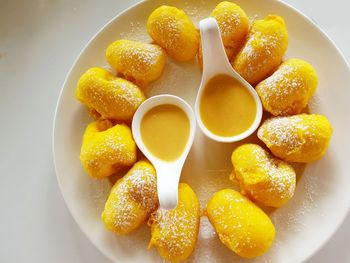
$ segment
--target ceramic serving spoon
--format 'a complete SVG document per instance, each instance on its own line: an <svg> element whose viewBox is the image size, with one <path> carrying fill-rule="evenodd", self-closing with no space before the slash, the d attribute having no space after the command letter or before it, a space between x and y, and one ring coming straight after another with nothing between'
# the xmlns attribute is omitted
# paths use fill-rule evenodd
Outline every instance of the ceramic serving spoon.
<svg viewBox="0 0 350 263"><path fill-rule="evenodd" d="M167 210L175 208L178 202L178 186L181 173L184 163L192 145L194 138L196 126L195 114L189 104L179 97L171 95L159 95L147 99L138 109L133 117L132 126L132 130L133 136L138 147L146 157L152 163L156 170L157 176L157 190L160 207ZM151 109L157 106L167 104L175 105L184 111L188 118L190 125L190 130L186 145L181 155L175 161L166 161L156 157L148 150L143 141L141 136L140 127L143 116Z"/></svg>
<svg viewBox="0 0 350 263"><path fill-rule="evenodd" d="M233 69L227 57L222 41L219 28L215 19L213 18L207 18L200 21L200 29L202 45L203 61L203 73L200 87L196 98L195 109L196 118L200 128L205 135L215 141L228 143L242 140L252 134L258 127L261 121L262 115L262 105L259 97L254 88ZM221 74L229 76L241 83L251 94L256 104L256 113L255 118L251 126L246 130L240 134L229 137L220 136L215 134L206 128L201 118L200 109L200 103L203 91L209 81L214 77Z"/></svg>

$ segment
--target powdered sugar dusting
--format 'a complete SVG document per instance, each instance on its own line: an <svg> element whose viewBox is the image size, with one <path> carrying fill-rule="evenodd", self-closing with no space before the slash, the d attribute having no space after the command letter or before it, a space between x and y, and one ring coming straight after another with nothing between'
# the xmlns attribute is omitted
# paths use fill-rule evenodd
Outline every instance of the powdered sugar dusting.
<svg viewBox="0 0 350 263"><path fill-rule="evenodd" d="M237 49L245 38L245 36L248 32L248 25L242 21L244 21L245 14L233 3L227 2L220 2L216 7L211 14L217 21L220 29L223 42L226 48L233 48Z"/></svg>
<svg viewBox="0 0 350 263"><path fill-rule="evenodd" d="M115 119L120 120L131 119L138 106L144 101L145 97L141 90L134 84L126 80L119 78L115 78L113 75L101 68L92 68L85 73L81 78L77 89L79 94L79 100L81 101L89 107L94 109L105 119Z"/></svg>
<svg viewBox="0 0 350 263"><path fill-rule="evenodd" d="M131 21L128 27L123 31L119 33L119 38L121 39L125 39L136 40L141 41L146 43L150 42L150 38L147 33L146 24L139 21Z"/></svg>
<svg viewBox="0 0 350 263"><path fill-rule="evenodd" d="M273 118L265 122L258 131L258 137L266 143L269 148L272 145L284 148L286 152L290 152L291 153L295 151L303 145L303 141L299 137L297 132L298 128L302 130L307 128L303 126L302 119L298 116L294 116L290 118L287 117Z"/></svg>
<svg viewBox="0 0 350 263"><path fill-rule="evenodd" d="M240 183L242 188L250 197L267 206L279 207L291 198L294 193L296 182L296 175L292 167L285 162L273 157L260 146L253 144L248 144L240 147L233 152L234 174L236 178Z"/></svg>
<svg viewBox="0 0 350 263"><path fill-rule="evenodd" d="M310 174L304 174L303 179L303 184L300 184L296 195L295 200L292 199L288 212L278 210L271 214L271 218L274 223L278 231L283 237L283 233L289 231L296 232L300 232L305 226L304 219L312 211L317 208L317 202L314 201L319 197L319 192L317 188L317 176L313 176Z"/></svg>
<svg viewBox="0 0 350 263"><path fill-rule="evenodd" d="M195 61L187 62L183 62L179 63L168 57L167 59L165 68L162 75L159 79L154 82L150 83L149 87L144 91L148 97L157 95L167 93L179 96L185 100L192 105L194 105L195 100L198 88L200 84L201 78L201 72L198 66Z"/></svg>
<svg viewBox="0 0 350 263"><path fill-rule="evenodd" d="M92 177L100 178L112 175L114 173L123 167L131 165L136 161L136 152L135 145L133 141L130 129L125 125L116 124L114 127L111 121L106 120L90 123L85 132L81 149L80 157L82 164Z"/></svg>
<svg viewBox="0 0 350 263"><path fill-rule="evenodd" d="M197 239L199 223L199 208L197 204L189 192L187 194L180 184L179 191L179 200L178 205L175 209L169 210L163 210L160 208L154 213L152 215L149 222L152 228L152 238L150 244L150 246L154 245L165 250L170 258L178 258L183 256L187 251L193 247ZM185 197L194 202L185 201Z"/></svg>
<svg viewBox="0 0 350 263"><path fill-rule="evenodd" d="M143 43L141 42L122 39L113 43L108 47L106 56L108 61L111 65L113 67L127 79L132 81L136 81L136 83L143 83L146 85L147 83L156 79L161 75L164 65L165 55L164 51L157 45Z"/></svg>
<svg viewBox="0 0 350 263"><path fill-rule="evenodd" d="M180 33L183 27L183 24L174 16L168 16L164 15L158 19L154 21L153 25L153 29L151 35L154 40L167 51L170 52L168 51L176 50L180 48L179 46L181 35Z"/></svg>
<svg viewBox="0 0 350 263"><path fill-rule="evenodd" d="M280 115L287 115L298 114L305 108L312 93L313 88L306 77L298 73L304 67L302 63L292 59L284 62L275 73L260 83L259 83L256 89L262 101L264 108L275 116ZM311 79L311 74L307 77Z"/></svg>
<svg viewBox="0 0 350 263"><path fill-rule="evenodd" d="M112 226L114 231L123 233L123 232L137 227L136 222L144 221L158 206L158 201L156 187L156 177L153 168L149 167L151 165L139 162L119 181L116 184L112 189L111 193L107 201L103 215L105 222L110 222L107 224L110 228ZM141 209L144 212L140 212ZM140 218L144 220L139 220Z"/></svg>
<svg viewBox="0 0 350 263"><path fill-rule="evenodd" d="M260 32L255 32L250 34L248 41L244 47L242 51L243 56L246 56L247 63L246 68L247 75L251 75L255 73L260 71L261 69L266 68L266 64L270 62L272 56L275 56L277 47L278 49L279 40L278 36L274 35L275 34L269 35L263 34Z"/></svg>
<svg viewBox="0 0 350 263"><path fill-rule="evenodd" d="M207 1L203 0L197 0L196 2L196 6L195 6L187 1L183 1L184 7L183 9L185 12L195 24L198 24L199 20L203 19L204 16L202 15L207 12L208 12L208 8L206 8L208 4Z"/></svg>
<svg viewBox="0 0 350 263"><path fill-rule="evenodd" d="M131 71L139 71L141 67L145 71L149 70L150 67L154 66L162 53L162 50L158 47L154 45L148 44L139 44L139 42L133 42L132 44L128 43L124 43L124 47L120 47L124 51L121 55L121 60L126 61L131 61L134 63L130 63Z"/></svg>

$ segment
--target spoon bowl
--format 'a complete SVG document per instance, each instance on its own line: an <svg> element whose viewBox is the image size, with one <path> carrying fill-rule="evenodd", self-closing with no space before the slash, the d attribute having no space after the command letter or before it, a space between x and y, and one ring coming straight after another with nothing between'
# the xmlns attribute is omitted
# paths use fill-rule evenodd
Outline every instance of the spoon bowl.
<svg viewBox="0 0 350 263"><path fill-rule="evenodd" d="M258 127L261 121L262 115L262 105L259 97L254 88L233 69L227 57L221 37L220 30L215 19L211 17L200 21L200 29L202 45L203 63L203 72L200 87L196 97L195 110L196 117L199 127L206 136L215 141L227 143L239 141L251 135ZM215 134L204 125L200 112L200 104L204 89L209 81L214 77L220 75L226 75L236 80L246 88L252 96L256 105L256 113L254 121L248 129L241 133L233 136L226 137Z"/></svg>
<svg viewBox="0 0 350 263"><path fill-rule="evenodd" d="M192 145L194 138L196 126L196 122L195 115L190 105L182 99L176 96L167 94L165 95L160 95L152 97L143 102L134 115L132 123L132 131L134 139L138 147L148 160L152 163L156 170L157 176L157 190L160 207L167 210L175 208L178 202L178 186L181 173L184 163ZM162 105L173 105L179 107L187 115L190 125L189 135L184 149L181 155L176 159L172 161L165 161L153 155L144 143L141 134L141 123L145 114L153 108Z"/></svg>

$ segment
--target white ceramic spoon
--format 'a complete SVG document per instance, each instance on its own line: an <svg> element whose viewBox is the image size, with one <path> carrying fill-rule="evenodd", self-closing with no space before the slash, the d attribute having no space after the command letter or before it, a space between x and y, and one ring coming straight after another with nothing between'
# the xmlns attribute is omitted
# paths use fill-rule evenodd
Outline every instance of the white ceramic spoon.
<svg viewBox="0 0 350 263"><path fill-rule="evenodd" d="M171 95L159 95L147 99L138 109L133 117L132 126L132 132L136 143L138 147L153 165L155 167L157 175L157 190L160 207L167 210L175 208L178 202L178 186L181 173L184 163L192 145L194 138L196 126L196 121L194 113L189 104L179 97ZM160 159L154 156L147 148L144 144L140 132L140 125L144 114L154 107L166 104L174 105L182 109L186 114L190 123L190 131L186 146L181 156L176 160L171 162Z"/></svg>
<svg viewBox="0 0 350 263"><path fill-rule="evenodd" d="M259 97L254 88L233 69L227 57L222 41L219 28L215 19L213 18L207 18L200 21L200 29L202 45L203 63L203 73L200 87L197 96L195 106L195 110L197 121L201 129L206 136L216 141L228 143L241 140L252 134L260 124L262 116L262 105ZM220 74L228 75L240 82L252 95L256 104L256 116L254 121L248 129L242 133L231 137L225 137L216 135L206 128L202 121L200 113L200 101L205 87L209 80Z"/></svg>

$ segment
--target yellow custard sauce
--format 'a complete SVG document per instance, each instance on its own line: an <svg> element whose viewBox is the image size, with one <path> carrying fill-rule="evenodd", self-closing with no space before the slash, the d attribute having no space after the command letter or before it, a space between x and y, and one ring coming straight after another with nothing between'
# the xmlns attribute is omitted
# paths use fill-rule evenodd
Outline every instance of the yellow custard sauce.
<svg viewBox="0 0 350 263"><path fill-rule="evenodd" d="M240 134L247 130L253 123L255 119L257 110L255 100L249 91L241 84L238 81L227 75L218 75L209 80L204 89L200 102L200 113L202 121L206 128L218 136L229 137Z"/></svg>
<svg viewBox="0 0 350 263"><path fill-rule="evenodd" d="M172 161L180 157L188 141L190 130L190 123L188 117L184 111L175 105L166 104L157 106L149 110L144 116L141 121L140 129L142 140L149 151L158 158L167 161Z"/></svg>

